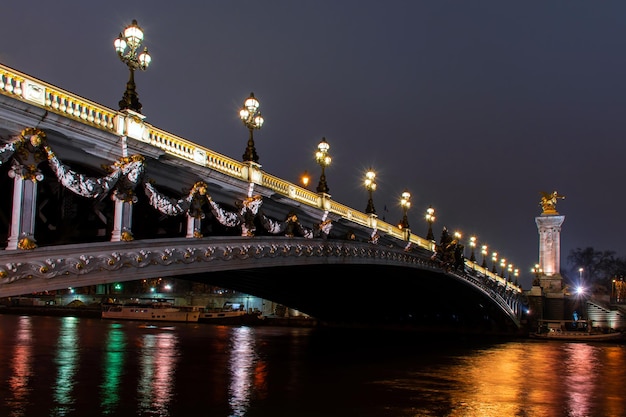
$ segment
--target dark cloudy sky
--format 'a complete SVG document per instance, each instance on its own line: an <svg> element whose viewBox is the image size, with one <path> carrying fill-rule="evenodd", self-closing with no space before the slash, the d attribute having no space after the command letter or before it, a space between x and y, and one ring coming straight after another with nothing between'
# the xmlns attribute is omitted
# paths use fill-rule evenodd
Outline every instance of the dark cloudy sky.
<svg viewBox="0 0 626 417"><path fill-rule="evenodd" d="M318 142L326 136L333 161L326 173L332 199L364 212L368 196L361 182L369 166L377 172L378 188L373 197L378 215L395 224L403 215L398 203L405 188L413 195L408 217L412 231L423 236L428 228L422 217L430 204L436 209L435 233L438 239L442 226L473 236L512 262L522 273L521 282L527 290L531 281L530 269L538 259L538 233L534 218L540 214L540 191L556 191L567 197L556 208L565 217L561 237L563 267L570 249L592 247L626 257L624 238L624 162L626 154L626 1L481 1L413 0L131 1L7 1L2 5L0 63L117 110L129 73L114 51L113 40L134 18L145 31L145 43L154 59L149 70L135 74L145 119L155 126L241 161L248 133L238 118L238 109L251 91L258 97L266 124L254 136L263 170L295 183L304 169L313 174L313 188L321 171L313 158Z"/></svg>

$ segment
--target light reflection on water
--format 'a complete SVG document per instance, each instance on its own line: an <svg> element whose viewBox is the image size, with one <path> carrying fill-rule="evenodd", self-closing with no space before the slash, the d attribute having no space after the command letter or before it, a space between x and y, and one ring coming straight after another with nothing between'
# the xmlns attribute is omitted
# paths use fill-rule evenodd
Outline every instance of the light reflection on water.
<svg viewBox="0 0 626 417"><path fill-rule="evenodd" d="M256 359L253 329L249 327L238 327L233 330L231 338L230 375L230 397L229 402L232 412L231 416L244 416L249 404L249 396L252 390L253 382L253 372Z"/></svg>
<svg viewBox="0 0 626 417"><path fill-rule="evenodd" d="M568 410L573 417L584 416L590 415L592 411L591 406L594 386L598 385L597 374L593 371L601 365L597 357L598 350L589 345L583 344L569 345L564 346L564 352L566 357L565 374L563 375L566 385L570 387L567 391L567 398Z"/></svg>
<svg viewBox="0 0 626 417"><path fill-rule="evenodd" d="M111 323L105 336L104 352L103 363L102 382L100 386L100 404L102 415L112 415L119 405L120 397L120 384L124 371L124 364L126 345L126 336L120 323Z"/></svg>
<svg viewBox="0 0 626 417"><path fill-rule="evenodd" d="M622 416L626 403L623 398L626 381L626 345L550 342L522 340L503 342L391 338L377 334L306 329L189 324L172 326L144 326L139 323L70 318L23 317L0 315L0 416L21 417L40 416L82 416L86 415L187 417L200 416L309 416L410 417L420 416L483 417L553 417Z"/></svg>
<svg viewBox="0 0 626 417"><path fill-rule="evenodd" d="M170 415L168 408L174 394L172 390L176 382L176 376L175 371L179 353L177 346L177 334L172 331L146 333L141 339L141 343L139 351L141 367L141 371L138 385L139 401L139 413L154 412L163 417Z"/></svg>
<svg viewBox="0 0 626 417"><path fill-rule="evenodd" d="M9 415L13 417L21 417L25 415L24 411L29 400L30 389L29 388L29 381L32 377L32 363L33 359L32 354L32 322L30 317L19 317L15 337L15 346L10 364L12 372L8 378L8 386L11 394L7 397L7 402L10 411ZM11 335L6 334L2 334L3 338L11 337Z"/></svg>
<svg viewBox="0 0 626 417"><path fill-rule="evenodd" d="M53 414L59 416L69 415L73 410L73 406L75 401L73 392L75 383L75 374L77 370L79 357L78 350L77 328L79 319L74 317L64 317L61 321L61 326L57 341L57 348L55 362L57 369L57 377L55 385L55 393L54 398L57 404L56 409Z"/></svg>
<svg viewBox="0 0 626 417"><path fill-rule="evenodd" d="M469 416L492 417L523 416L565 416L569 417L624 416L626 406L623 385L626 381L624 374L626 353L623 345L552 342L524 342L507 343L476 350L471 353L452 356L450 363L443 366L423 367L396 380L382 380L378 382L389 391L401 391L419 398L419 416ZM397 409L398 415L412 415L401 412L406 409L402 406Z"/></svg>

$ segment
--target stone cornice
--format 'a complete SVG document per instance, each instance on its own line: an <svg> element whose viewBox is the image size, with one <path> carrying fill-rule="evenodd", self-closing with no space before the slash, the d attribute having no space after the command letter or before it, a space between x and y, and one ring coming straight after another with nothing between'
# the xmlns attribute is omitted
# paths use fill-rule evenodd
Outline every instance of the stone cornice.
<svg viewBox="0 0 626 417"><path fill-rule="evenodd" d="M428 260L399 248L388 248L366 243L297 238L238 238L211 237L191 240L186 238L125 242L112 242L46 247L20 253L19 261L15 262L15 252L0 253L0 296L7 289L6 285L24 279L40 278L47 279L69 275L82 276L104 271L112 272L127 269L148 269L154 266L167 266L186 265L185 273L193 272L193 264L202 264L202 271L238 269L245 267L264 267L289 264L288 258L307 258L309 263L362 263L366 260L375 259L384 263L403 265L418 264L428 265ZM299 265L308 262L292 262Z"/></svg>

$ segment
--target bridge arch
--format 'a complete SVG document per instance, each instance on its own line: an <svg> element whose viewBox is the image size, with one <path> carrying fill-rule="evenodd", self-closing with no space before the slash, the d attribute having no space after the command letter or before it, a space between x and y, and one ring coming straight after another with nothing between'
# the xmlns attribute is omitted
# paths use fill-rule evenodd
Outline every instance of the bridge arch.
<svg viewBox="0 0 626 417"><path fill-rule="evenodd" d="M520 326L519 310L522 300L515 295L512 285L509 289L493 283L488 277L470 272L451 271L432 261L428 253L355 241L314 239L291 237L239 237L225 237L136 240L131 242L109 242L43 247L24 253L18 264L10 262L11 252L0 254L0 291L7 296L73 287L128 281L159 276L178 277L241 291L287 305L326 321L380 324L401 323L432 328L434 324L470 329L509 331Z"/></svg>
<svg viewBox="0 0 626 417"><path fill-rule="evenodd" d="M311 271L321 284L327 277L340 276L349 288L362 288L360 276L385 276L383 282L392 283L386 278L412 276L417 283L432 282L466 286L448 293L448 298L466 291L468 300L478 296L476 305L493 309L488 318L500 315L517 327L521 313L521 288L486 268L465 260L465 272L443 269L430 261L437 244L368 213L362 213L333 200L325 193L317 193L263 172L258 164L236 161L157 128L128 112L111 110L24 74L0 65L0 101L3 106L3 116L0 120L0 174L10 173L15 191L11 209L0 204L0 234L8 235L8 245L0 256L0 295L9 296L62 288L162 276L177 276L203 280L229 279L230 286L246 288L246 280L231 277L272 272L292 278L302 278L302 270ZM47 225L34 220L40 203L37 188L46 159L64 186L94 199L114 197L113 224L101 235L48 241L38 246L35 239ZM178 205L187 227L185 238L179 235L182 222L177 217L172 221L179 226L177 231L130 234L134 215L146 215L145 224L157 223L153 214L134 212L135 195L145 170L146 178L154 178L158 186L147 191L167 211ZM199 182L206 182L210 195L201 194L224 229L206 236L199 221L188 208L197 194L174 191L185 185L194 189ZM317 304L296 292L285 299L304 305L299 309L325 315ZM94 167L108 164L115 172L106 174ZM263 212L258 215L256 200L257 195L263 200ZM406 299L393 305L410 305L414 300L408 294ZM363 294L360 299L376 297L377 291ZM266 287L248 287L250 294ZM251 281L266 284L271 280L264 278ZM401 294L420 293L420 287ZM408 317L415 317L417 312L407 310ZM80 173L69 171L91 166ZM85 178L93 171L96 178Z"/></svg>

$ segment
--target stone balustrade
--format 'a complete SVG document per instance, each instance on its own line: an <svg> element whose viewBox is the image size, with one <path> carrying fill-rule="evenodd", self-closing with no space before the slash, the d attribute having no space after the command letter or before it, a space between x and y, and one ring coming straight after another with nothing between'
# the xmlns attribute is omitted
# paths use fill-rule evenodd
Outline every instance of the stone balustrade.
<svg viewBox="0 0 626 417"><path fill-rule="evenodd" d="M435 243L420 237L389 223L380 220L374 215L364 213L332 200L328 196L314 192L251 167L246 163L235 160L153 126L140 120L132 120L141 127L142 134L132 138L146 143L186 162L206 167L235 178L256 183L274 192L306 205L319 208L359 225L372 229L372 234L378 233L386 235L430 251L434 251ZM0 64L0 93L42 108L53 113L88 124L98 129L120 135L120 126L125 125L127 117L137 119L137 115L111 109L54 86L6 66ZM467 261L469 267L502 284L521 292L520 288L474 263ZM251 175L252 170L257 176Z"/></svg>

